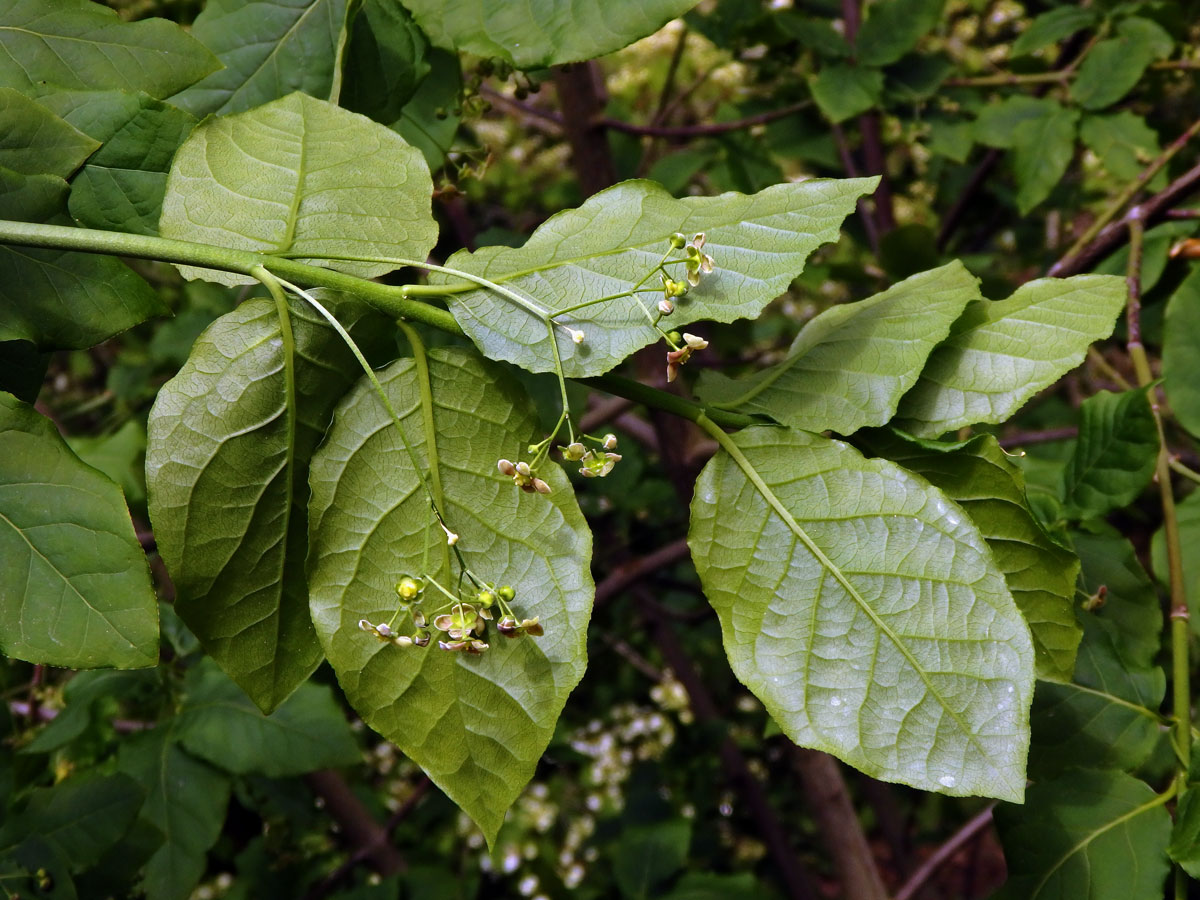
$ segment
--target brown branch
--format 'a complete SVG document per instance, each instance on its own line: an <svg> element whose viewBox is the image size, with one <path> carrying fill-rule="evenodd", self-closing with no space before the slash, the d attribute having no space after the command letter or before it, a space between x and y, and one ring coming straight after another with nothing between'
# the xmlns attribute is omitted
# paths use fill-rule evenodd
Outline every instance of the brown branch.
<svg viewBox="0 0 1200 900"><path fill-rule="evenodd" d="M572 164L585 198L613 184L617 181L615 167L607 140L606 128L601 119L607 100L600 67L594 61L554 67L553 76L557 91L563 131L571 150Z"/></svg>
<svg viewBox="0 0 1200 900"><path fill-rule="evenodd" d="M989 149L972 173L965 187L942 221L936 240L937 250L943 250L965 214L975 200L975 195L991 174L1002 157L1002 152L997 149Z"/></svg>
<svg viewBox="0 0 1200 900"><path fill-rule="evenodd" d="M603 118L597 123L612 130L638 136L681 139L716 136L765 124L785 118L811 106L812 100L805 100L787 106L732 121L685 126L667 126L656 124L641 125L610 118Z"/></svg>
<svg viewBox="0 0 1200 900"><path fill-rule="evenodd" d="M689 550L686 538L679 538L642 557L636 558L619 566L610 572L596 587L594 604L598 607L648 575L658 570L675 564L688 557Z"/></svg>
<svg viewBox="0 0 1200 900"><path fill-rule="evenodd" d="M932 855L928 858L894 895L892 900L911 900L942 866L992 823L994 803L966 823Z"/></svg>
<svg viewBox="0 0 1200 900"><path fill-rule="evenodd" d="M563 128L562 119L554 112L529 103L520 101L484 84L479 90L482 95L495 105L501 106L518 113L529 120L531 125L544 132L557 137L561 136Z"/></svg>
<svg viewBox="0 0 1200 900"><path fill-rule="evenodd" d="M1078 428L1074 426L1036 431L1020 432L1000 438L998 442L1002 448L1007 449L1042 443L1050 443L1075 438L1078 434Z"/></svg>
<svg viewBox="0 0 1200 900"><path fill-rule="evenodd" d="M379 875L386 876L398 873L405 869L405 861L399 852L391 843L388 830L379 824L339 774L327 769L311 772L304 777L311 791L323 801L323 808L338 825L347 842L355 850L350 859L327 877L309 890L304 900L321 900L359 863L368 862Z"/></svg>
<svg viewBox="0 0 1200 900"><path fill-rule="evenodd" d="M895 221L892 190L886 167L886 157L883 146L879 111L871 111L859 117L859 127L863 142L863 154L864 166L867 174L875 174L880 176L879 184L873 195L876 232L879 239L895 228Z"/></svg>
<svg viewBox="0 0 1200 900"><path fill-rule="evenodd" d="M680 30L664 80L654 114L651 118L651 124L658 125L663 121L663 117L670 103L670 97L686 47L688 34L688 28L684 25Z"/></svg>

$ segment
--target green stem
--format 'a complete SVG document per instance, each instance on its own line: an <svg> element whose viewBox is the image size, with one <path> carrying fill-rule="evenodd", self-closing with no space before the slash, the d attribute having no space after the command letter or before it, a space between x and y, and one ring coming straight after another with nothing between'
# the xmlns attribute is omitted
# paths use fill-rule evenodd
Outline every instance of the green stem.
<svg viewBox="0 0 1200 900"><path fill-rule="evenodd" d="M721 427L738 428L769 423L761 418L734 412L710 408L690 400L618 375L607 374L586 379L574 379L580 384L631 400L647 407L669 413L699 424L702 417Z"/></svg>
<svg viewBox="0 0 1200 900"><path fill-rule="evenodd" d="M1029 84L1061 83L1070 79L1073 74L1072 69L1041 73L999 74L984 76L977 76L949 79L946 83L953 86L972 87L1003 86Z"/></svg>
<svg viewBox="0 0 1200 900"><path fill-rule="evenodd" d="M1200 473L1190 468L1171 455L1168 459L1168 464L1171 470L1196 483L1200 484Z"/></svg>

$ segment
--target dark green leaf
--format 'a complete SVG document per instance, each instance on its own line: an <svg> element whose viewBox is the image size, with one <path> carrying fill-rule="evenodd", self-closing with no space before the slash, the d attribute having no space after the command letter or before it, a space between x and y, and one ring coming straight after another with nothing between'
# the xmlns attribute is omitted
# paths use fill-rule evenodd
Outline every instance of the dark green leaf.
<svg viewBox="0 0 1200 900"><path fill-rule="evenodd" d="M992 435L980 435L958 444L940 444L903 437L892 432L874 431L859 436L873 454L881 455L922 476L964 508L981 531L1032 634L1038 677L1062 681L1069 680L1075 665L1075 654L1081 635L1073 610L1079 563L1076 557L1049 537L1034 518L1025 495L1024 477Z"/></svg>
<svg viewBox="0 0 1200 900"><path fill-rule="evenodd" d="M1061 104L1051 99L1030 97L1019 93L998 102L989 103L981 109L974 124L975 139L981 144L1002 149L1008 149L1014 146L1017 128L1024 123L1053 117L1062 109Z"/></svg>
<svg viewBox="0 0 1200 900"><path fill-rule="evenodd" d="M13 89L0 87L0 166L24 175L43 174L68 178L100 144L47 109Z"/></svg>
<svg viewBox="0 0 1200 900"><path fill-rule="evenodd" d="M663 900L760 900L767 895L763 886L748 872L727 875L699 872L687 872Z"/></svg>
<svg viewBox="0 0 1200 900"><path fill-rule="evenodd" d="M802 432L762 427L743 430L734 437L743 461L721 451L704 469L695 489L689 543L706 595L720 616L726 652L737 677L752 689L791 740L831 753L874 777L955 795L986 795L1018 800L1024 795L1029 703L1033 692L1034 654L1029 633L984 540L963 510L927 482L884 460L867 460L846 444Z"/></svg>
<svg viewBox="0 0 1200 900"><path fill-rule="evenodd" d="M1200 438L1200 266L1193 266L1192 271L1171 297L1166 307L1166 320L1163 331L1162 370L1164 388L1176 420L1195 437Z"/></svg>
<svg viewBox="0 0 1200 900"><path fill-rule="evenodd" d="M217 320L198 340L186 365L160 392L150 416L146 472L150 495L149 509L159 548L177 590L175 609L214 658L264 711L275 709L318 665L322 656L309 616L304 561L307 548L306 483L309 460L326 427L335 404L362 371L339 337L307 304L294 306L290 319L294 349L290 361L275 304L262 299L250 301ZM349 305L337 311L348 328L363 318L363 308ZM364 324L377 329L380 320L371 318Z"/></svg>
<svg viewBox="0 0 1200 900"><path fill-rule="evenodd" d="M1025 214L1042 202L1061 181L1074 155L1078 111L1056 105L1047 115L1020 122L1013 131L1012 144L1014 151L1012 162L1017 181L1017 205L1020 212Z"/></svg>
<svg viewBox="0 0 1200 900"><path fill-rule="evenodd" d="M659 895L657 888L685 865L691 838L691 822L685 819L673 819L651 825L641 825L624 829L615 849L613 861L614 873L622 895L630 900L646 900Z"/></svg>
<svg viewBox="0 0 1200 900"><path fill-rule="evenodd" d="M1078 276L1066 279L1041 279L1025 284L1005 301L982 300L971 305L946 340L931 356L916 386L901 400L897 425L920 437L935 437L968 424L1004 422L1033 396L1083 361L1088 345L1109 335L1126 298L1125 280L1112 276Z"/></svg>
<svg viewBox="0 0 1200 900"><path fill-rule="evenodd" d="M1191 786L1184 792L1176 808L1175 820L1168 849L1169 856L1176 862L1194 879L1200 879L1200 787Z"/></svg>
<svg viewBox="0 0 1200 900"><path fill-rule="evenodd" d="M971 123L961 120L953 120L934 118L930 123L930 130L927 144L930 151L959 163L966 162L974 143L974 129Z"/></svg>
<svg viewBox="0 0 1200 900"><path fill-rule="evenodd" d="M1094 110L1106 107L1120 100L1136 85L1152 62L1170 56L1175 40L1154 20L1138 17L1124 19L1117 27L1115 37L1101 41L1092 48L1079 68L1070 90L1070 98L1085 109Z"/></svg>
<svg viewBox="0 0 1200 900"><path fill-rule="evenodd" d="M88 0L9 0L0 7L0 86L26 91L41 90L48 86L72 90L138 90L159 98L173 94L220 67L220 62L177 24L158 18L129 23L121 22L115 11Z"/></svg>
<svg viewBox="0 0 1200 900"><path fill-rule="evenodd" d="M1186 498L1177 504L1176 510L1184 572L1184 587L1192 615L1190 622L1192 630L1200 633L1200 491L1194 491ZM1152 545L1153 570L1159 581L1166 585L1169 581L1169 570L1164 529L1160 527L1153 536Z"/></svg>
<svg viewBox="0 0 1200 900"><path fill-rule="evenodd" d="M381 643L358 628L359 619L387 623L397 611L395 585L402 574L431 569L445 586L456 584L442 530L435 525L422 484L379 397L363 382L343 400L324 444L312 459L309 574L313 622L348 699L367 723L394 742L478 823L492 842L508 807L527 783L551 737L567 696L582 675L585 664L585 634L594 590L589 572L590 536L565 475L551 463L539 473L554 490L549 496L523 493L495 468L498 458L518 459L534 433L535 419L527 397L502 369L460 349L431 351L432 426L436 429L436 456L431 452L420 404L420 377L412 360L400 360L379 374L420 465L438 468L448 524L460 537L457 547L480 578L514 587L519 616L539 616L545 635L508 639L489 631L490 648L479 657L416 646L401 648ZM431 586L430 613L445 604Z"/></svg>
<svg viewBox="0 0 1200 900"><path fill-rule="evenodd" d="M880 102L883 85L883 74L876 69L864 68L848 64L835 63L823 66L818 74L811 79L810 86L815 102L831 123L836 124L871 109Z"/></svg>
<svg viewBox="0 0 1200 900"><path fill-rule="evenodd" d="M868 13L862 24L855 41L855 54L860 64L871 66L888 65L897 61L916 46L921 37L933 30L940 22L945 0L879 0L868 7Z"/></svg>
<svg viewBox="0 0 1200 900"><path fill-rule="evenodd" d="M775 13L774 20L783 33L795 38L805 47L824 57L832 59L849 57L853 54L844 36L834 29L829 22L821 19L807 17L802 13L790 10L782 10Z"/></svg>
<svg viewBox="0 0 1200 900"><path fill-rule="evenodd" d="M347 0L209 0L192 28L192 35L212 51L225 66L172 98L172 103L199 117L242 112L299 91L321 99L328 99L334 81L339 45L346 24Z"/></svg>
<svg viewBox="0 0 1200 900"><path fill-rule="evenodd" d="M35 345L28 341L0 341L0 359L3 363L0 367L0 390L11 394L25 402L34 403L41 389L50 362L50 354L39 351ZM5 252L0 249L0 256Z"/></svg>
<svg viewBox="0 0 1200 900"><path fill-rule="evenodd" d="M0 646L5 654L32 662L80 668L111 666L124 668L154 665L158 655L157 607L146 562L119 488L102 474L79 461L62 440L53 424L28 405L0 392L0 556L5 562L0 571Z"/></svg>
<svg viewBox="0 0 1200 900"><path fill-rule="evenodd" d="M1121 772L1082 770L1068 771L1057 779L1032 785L1022 809L1000 806L996 816L1010 876L996 900L1043 900L1086 897L1090 900L1160 900L1169 865L1165 854L1172 823L1162 801L1145 783Z"/></svg>
<svg viewBox="0 0 1200 900"><path fill-rule="evenodd" d="M1180 238L1191 236L1200 228L1200 220L1188 220L1163 222L1146 231L1143 240L1140 286L1142 296L1146 296L1158 283L1166 271L1170 258L1170 251ZM1129 246L1126 242L1122 247L1103 260L1095 269L1095 273L1117 275L1124 278L1128 270Z"/></svg>
<svg viewBox="0 0 1200 900"><path fill-rule="evenodd" d="M441 168L445 163L462 118L461 114L454 111L461 103L462 74L458 55L436 48L427 53L431 71L418 85L415 93L403 109L399 118L390 126L412 146L420 150L432 171Z"/></svg>
<svg viewBox="0 0 1200 900"><path fill-rule="evenodd" d="M1011 53L1014 58L1034 53L1039 50L1096 23L1098 15L1094 8L1071 5L1066 5L1045 12L1035 17L1024 32L1013 42Z"/></svg>
<svg viewBox="0 0 1200 900"><path fill-rule="evenodd" d="M1092 613L1093 618L1110 624L1107 629L1114 639L1116 652L1128 668L1146 669L1153 666L1160 649L1163 618L1157 594L1153 584L1141 565L1131 544L1114 531L1103 529L1099 533L1077 532L1072 535L1073 543L1082 563L1082 588L1089 595L1096 595L1102 586L1107 590L1102 604Z"/></svg>
<svg viewBox="0 0 1200 900"><path fill-rule="evenodd" d="M395 262L352 262L340 258L390 259L396 257L423 260L436 241L437 227L431 213L432 182L423 156L387 127L303 94L297 93L238 115L211 118L196 128L176 154L168 181L160 227L163 236L292 257L363 277L380 276L403 265ZM183 266L183 274L229 285L251 282L248 277Z"/></svg>
<svg viewBox="0 0 1200 900"><path fill-rule="evenodd" d="M85 463L101 472L120 486L128 503L136 504L145 500L144 462L146 443L146 432L140 421L136 419L129 419L115 433L103 435L99 434L73 436L68 439L68 444L73 452Z"/></svg>
<svg viewBox="0 0 1200 900"><path fill-rule="evenodd" d="M914 276L869 299L830 308L807 323L793 343L786 360L737 381L714 372L702 375L697 391L704 401L722 407L769 416L782 424L814 432L832 430L847 436L862 427L882 425L891 419L902 396L912 387L933 348L943 340L969 302L980 300L978 280L957 261L940 268Z"/></svg>
<svg viewBox="0 0 1200 900"><path fill-rule="evenodd" d="M1085 115L1080 126L1080 138L1100 159L1108 173L1123 182L1134 180L1151 160L1158 156L1160 151L1158 136L1146 123L1145 119L1128 110L1106 115Z"/></svg>
<svg viewBox="0 0 1200 900"><path fill-rule="evenodd" d="M114 700L122 698L148 685L157 686L155 670L136 670L130 671L105 669L79 671L68 682L63 694L66 705L20 752L25 753L47 753L62 748L83 734L93 722L93 706L100 700Z"/></svg>
<svg viewBox="0 0 1200 900"><path fill-rule="evenodd" d="M572 0L566 4L558 0L404 0L417 22L435 45L487 57L497 57L525 70L590 59L610 53L653 33L697 4L695 0Z"/></svg>
<svg viewBox="0 0 1200 900"><path fill-rule="evenodd" d="M300 775L317 769L355 765L362 760L355 739L329 688L309 682L301 685L272 715L265 715L248 700L245 693L210 660L204 658L188 672L182 708L175 727L181 744L193 754L235 775L260 774L273 778Z"/></svg>
<svg viewBox="0 0 1200 900"><path fill-rule="evenodd" d="M365 0L353 23L348 45L342 86L338 101L341 106L385 123L397 120L423 80L430 73L430 64L425 58L428 47L427 41L406 10L393 0Z"/></svg>
<svg viewBox="0 0 1200 900"><path fill-rule="evenodd" d="M1156 465L1159 437L1147 388L1114 394L1104 390L1084 401L1080 411L1080 428L1073 455L1064 469L1062 495L1069 517L1081 519L1100 516L1132 502L1148 484Z"/></svg>

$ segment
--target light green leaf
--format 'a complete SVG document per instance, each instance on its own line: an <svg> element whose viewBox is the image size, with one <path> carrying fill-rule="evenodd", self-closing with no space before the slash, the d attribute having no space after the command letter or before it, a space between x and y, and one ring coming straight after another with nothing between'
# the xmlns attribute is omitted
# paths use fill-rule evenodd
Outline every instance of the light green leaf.
<svg viewBox="0 0 1200 900"><path fill-rule="evenodd" d="M1011 53L1014 58L1031 54L1043 48L1094 24L1099 19L1095 9L1071 5L1067 5L1050 10L1035 17L1024 32L1012 44Z"/></svg>
<svg viewBox="0 0 1200 900"><path fill-rule="evenodd" d="M1168 854L1176 862L1194 879L1200 880L1200 787L1193 785L1184 792L1177 806Z"/></svg>
<svg viewBox="0 0 1200 900"><path fill-rule="evenodd" d="M147 793L140 818L159 829L164 837L164 843L152 856L144 869L143 884L148 900L187 900L206 870L206 852L215 843L223 825L230 791L229 777L186 753L173 738L172 723L169 719L152 730L128 737L121 742L117 768L135 778Z"/></svg>
<svg viewBox="0 0 1200 900"><path fill-rule="evenodd" d="M431 211L432 182L423 156L390 129L328 103L297 93L247 112L207 120L196 129L176 154L168 181L160 227L163 236L295 258L366 278L379 276L399 267L397 263L336 261L343 257L424 259L438 237ZM185 276L232 284L247 283L246 277L183 266Z"/></svg>
<svg viewBox="0 0 1200 900"><path fill-rule="evenodd" d="M71 449L84 463L98 470L118 484L121 488L127 501L133 504L140 503L145 499L144 460L146 445L146 432L140 421L136 418L128 420L114 433L71 436L66 440Z"/></svg>
<svg viewBox="0 0 1200 900"><path fill-rule="evenodd" d="M586 60L611 53L659 30L663 25L694 7L696 0L523 0L403 0L422 29L437 46L505 60L524 70Z"/></svg>
<svg viewBox="0 0 1200 900"><path fill-rule="evenodd" d="M785 361L737 380L712 372L703 372L696 392L706 402L721 407L766 415L785 425L815 432L832 430L847 436L862 427L883 425L892 418L902 396L914 385L933 348L944 339L969 302L980 300L978 280L958 261L914 276L867 300L831 307L807 323L793 343Z"/></svg>
<svg viewBox="0 0 1200 900"><path fill-rule="evenodd" d="M343 84L337 102L342 106L381 122L392 122L399 118L421 83L430 72L430 64L426 57L428 42L405 8L392 0L364 0L361 10L355 15L347 49Z"/></svg>
<svg viewBox="0 0 1200 900"><path fill-rule="evenodd" d="M1017 203L1020 213L1025 214L1042 202L1061 181L1074 155L1078 111L1054 104L1054 108L1045 116L1023 121L1015 127L1012 139L1014 151L1012 162L1017 182Z"/></svg>
<svg viewBox="0 0 1200 900"><path fill-rule="evenodd" d="M1039 391L1052 384L1082 361L1089 343L1109 336L1127 295L1123 278L1089 275L1063 279L1041 279L1027 283L1004 301L980 301L971 305L953 329L950 337L932 354L915 387L901 401L897 425L916 436L933 437L969 424L1004 422Z"/></svg>
<svg viewBox="0 0 1200 900"><path fill-rule="evenodd" d="M679 300L672 316L663 323L677 329L702 318L723 322L758 315L802 270L806 259L819 245L836 239L841 222L854 209L857 198L875 188L876 178L781 183L751 196L734 193L676 200L652 181L628 181L598 193L578 208L558 213L541 226L520 249L496 246L455 253L446 265L488 279L524 297L537 313L487 288L451 295L449 307L462 327L487 357L515 363L533 372L554 371L554 355L542 314L551 313L557 323L583 331L587 339L577 346L564 328L554 328L565 375L573 378L603 374L638 348L659 339L647 318L662 294L657 276L647 281L643 295L626 296L663 258L671 233L707 233L704 251L715 259L715 270ZM625 295L566 314L557 311L613 295ZM668 263L668 270L682 279L683 265ZM441 283L456 281L448 275L430 278Z"/></svg>
<svg viewBox="0 0 1200 900"><path fill-rule="evenodd" d="M250 301L217 320L196 342L191 356L178 375L161 389L150 416L146 471L150 495L149 507L158 546L176 587L175 609L211 655L265 712L276 708L311 674L323 657L309 618L304 563L307 548L306 483L309 460L328 424L334 405L362 371L336 333L307 304L292 307L290 339L282 334L275 304L263 299ZM337 308L344 325L352 327L364 316L360 306ZM379 319L372 317L365 324L378 329Z"/></svg>
<svg viewBox="0 0 1200 900"><path fill-rule="evenodd" d="M1034 653L1029 633L984 540L962 509L935 488L888 461L865 459L846 444L797 431L760 427L741 431L733 439L744 461L721 451L705 468L696 486L689 541L704 591L720 617L726 651L736 676L757 695L790 739L801 745L827 751L874 777L955 795L985 795L1020 801L1024 793L1029 705L1033 688Z"/></svg>
<svg viewBox="0 0 1200 900"><path fill-rule="evenodd" d="M842 63L824 65L818 74L811 78L810 85L813 97L821 111L833 125L867 111L880 103L883 86L883 73L876 69L866 68Z"/></svg>
<svg viewBox="0 0 1200 900"><path fill-rule="evenodd" d="M893 64L915 47L921 38L940 24L945 0L878 0L867 8L868 13L860 28L855 41L855 54L859 63L871 66L880 66Z"/></svg>
<svg viewBox="0 0 1200 900"><path fill-rule="evenodd" d="M106 666L125 668L155 665L158 654L157 606L146 563L118 485L77 459L63 441L53 424L26 404L0 392L0 560L0 647L4 654L32 662L79 668Z"/></svg>
<svg viewBox="0 0 1200 900"><path fill-rule="evenodd" d="M74 252L0 245L0 341L27 340L41 349L83 349L99 343L152 316L167 312L164 302L147 283L115 258ZM64 209L68 186L60 177L44 175L23 176L0 167L0 218L39 222L56 219Z"/></svg>
<svg viewBox="0 0 1200 900"><path fill-rule="evenodd" d="M514 586L518 615L540 617L545 636L508 639L489 632L490 649L479 656L383 644L358 629L357 621L388 622L397 611L394 586L401 575L435 567L443 584L454 586L458 573L448 574L444 533L433 524L428 502L397 433L378 397L362 381L340 405L326 440L313 459L311 474L309 581L313 622L346 696L365 721L413 759L493 840L508 807L531 778L568 695L584 671L586 629L594 590L589 572L590 536L565 475L550 463L539 473L554 490L549 496L523 493L495 469L498 458L517 459L535 432L535 418L527 397L501 368L460 350L431 351L432 422L437 431L436 458L448 524L460 537L457 547L482 580ZM379 373L384 390L400 417L417 458L428 466L431 454L420 407L420 381L413 360L401 360ZM430 612L444 603L430 598Z"/></svg>
<svg viewBox="0 0 1200 900"><path fill-rule="evenodd" d="M115 11L88 0L9 0L0 7L0 85L27 92L51 86L65 89L142 91L160 99L176 92L218 68L221 64L197 41L175 23L154 17L131 23L121 22Z"/></svg>
<svg viewBox="0 0 1200 900"><path fill-rule="evenodd" d="M1081 633L1074 616L1075 583L1080 568L1076 556L1046 535L1028 506L1023 476L992 435L978 435L962 443L942 444L909 438L892 432L876 431L859 434L859 439L872 454L884 457L923 477L964 508L981 531L1032 634L1038 677L1062 681L1070 680Z"/></svg>
<svg viewBox="0 0 1200 900"><path fill-rule="evenodd" d="M1200 266L1193 266L1192 270L1168 301L1163 336L1162 365L1163 385L1175 419L1195 437L1200 438Z"/></svg>
<svg viewBox="0 0 1200 900"><path fill-rule="evenodd" d="M24 175L42 174L69 177L100 144L42 106L13 89L0 87L0 166Z"/></svg>
<svg viewBox="0 0 1200 900"><path fill-rule="evenodd" d="M188 672L184 693L184 702L175 727L181 743L191 753L233 774L259 774L274 778L300 775L317 769L355 765L362 761L357 744L329 687L306 682L268 717L253 705L239 687L209 659L203 659Z"/></svg>
<svg viewBox="0 0 1200 900"><path fill-rule="evenodd" d="M1080 139L1099 157L1108 173L1122 181L1132 181L1138 176L1149 162L1160 154L1158 134L1147 125L1145 119L1127 109L1110 115L1085 115L1080 126Z"/></svg>
<svg viewBox="0 0 1200 900"><path fill-rule="evenodd" d="M965 163L974 144L974 128L970 122L940 118L933 118L930 122L930 130L927 144L930 151L959 163Z"/></svg>
<svg viewBox="0 0 1200 900"><path fill-rule="evenodd" d="M191 34L211 50L225 66L170 99L172 103L200 118L208 115L237 113L257 107L298 91L323 99L328 99L333 82L339 39L346 24L347 0L209 0L192 27Z"/></svg>
<svg viewBox="0 0 1200 900"><path fill-rule="evenodd" d="M631 900L647 900L661 895L657 889L686 863L691 837L691 822L686 819L673 819L669 821L624 828L613 855L613 871L622 896Z"/></svg>
<svg viewBox="0 0 1200 900"><path fill-rule="evenodd" d="M1200 633L1200 491L1193 491L1187 498L1177 503L1176 512L1180 535L1181 549L1184 571L1185 590L1191 612L1190 624L1193 631ZM1169 584L1169 570L1164 529L1160 526L1152 538L1152 559L1153 571L1162 584Z"/></svg>
<svg viewBox="0 0 1200 900"><path fill-rule="evenodd" d="M1161 900L1164 881L1169 869L1165 851L1170 836L1171 820L1160 798L1143 782L1121 772L1079 769L1067 772L1056 780L1038 783L1029 789L1025 808L1018 810L1003 806L997 809L996 818L1010 875L996 900L1043 900L1086 897L1090 900Z"/></svg>
<svg viewBox="0 0 1200 900"><path fill-rule="evenodd" d="M1159 444L1158 432L1147 388L1116 394L1103 390L1081 404L1079 434L1071 457L1063 471L1063 497L1068 517L1079 519L1102 516L1112 510L1130 504L1145 488L1154 472Z"/></svg>
<svg viewBox="0 0 1200 900"><path fill-rule="evenodd" d="M1117 26L1115 37L1101 41L1094 46L1081 64L1070 89L1070 98L1087 110L1102 109L1122 99L1139 81L1152 62L1170 56L1175 40L1157 23L1149 19L1130 16Z"/></svg>

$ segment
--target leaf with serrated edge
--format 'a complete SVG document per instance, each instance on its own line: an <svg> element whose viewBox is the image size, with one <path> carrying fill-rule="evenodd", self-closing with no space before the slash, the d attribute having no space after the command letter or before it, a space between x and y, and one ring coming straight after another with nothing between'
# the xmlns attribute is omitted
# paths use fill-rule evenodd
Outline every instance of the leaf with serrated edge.
<svg viewBox="0 0 1200 900"><path fill-rule="evenodd" d="M539 473L554 490L549 496L523 493L495 469L498 458L516 459L535 432L535 418L527 397L502 369L463 350L434 350L429 355L438 462L448 524L461 536L457 546L482 579L514 586L518 615L540 617L545 635L508 639L489 631L490 650L477 657L416 646L402 649L378 642L357 627L359 619L386 623L396 611L395 583L402 574L420 572L426 539L433 540L430 563L439 567L440 582L454 584L441 561L445 538L432 523L428 500L379 397L362 381L344 400L311 467L309 582L313 623L349 701L368 724L400 747L494 840L506 810L532 776L568 694L584 673L585 639L593 592L589 568L591 538L565 474L549 463ZM414 362L406 358L379 372L381 381L423 466L429 460ZM443 604L429 598L430 611Z"/></svg>
<svg viewBox="0 0 1200 900"><path fill-rule="evenodd" d="M733 436L747 468L722 450L702 471L693 501L689 542L705 593L720 617L726 651L736 676L754 691L783 731L797 744L830 752L871 776L953 795L987 795L1020 802L1024 792L1034 654L1028 630L981 535L964 512L937 489L886 460L867 460L847 444L798 431L756 426Z"/></svg>
<svg viewBox="0 0 1200 900"><path fill-rule="evenodd" d="M337 334L305 303L292 307L294 385L289 383L281 325L273 301L251 300L214 322L197 341L185 366L159 393L149 419L146 467L150 510L158 546L176 587L175 609L213 657L265 712L276 708L311 674L323 657L309 618L304 566L307 536L307 463L326 428L334 406L362 371ZM354 327L363 314L360 306L337 309L346 327Z"/></svg>
<svg viewBox="0 0 1200 900"><path fill-rule="evenodd" d="M199 117L214 113L220 115L245 111L298 91L315 97L328 98L334 77L338 43L346 22L347 0L210 0L196 19L190 33L216 54L224 66L170 99L172 103Z"/></svg>
<svg viewBox="0 0 1200 900"><path fill-rule="evenodd" d="M1038 677L1063 681L1070 680L1082 632L1073 613L1079 562L1075 555L1052 540L1038 523L1027 503L1023 473L1008 457L993 435L978 435L962 443L940 444L882 430L861 434L858 439L873 455L880 455L921 476L965 508L985 539L1032 634Z"/></svg>
<svg viewBox="0 0 1200 900"><path fill-rule="evenodd" d="M1005 301L982 300L969 307L948 338L931 356L916 385L901 401L897 426L919 437L934 437L966 425L1004 422L1032 397L1080 363L1090 343L1108 336L1126 299L1125 280L1115 276L1082 275L1066 279L1041 279L1025 284Z"/></svg>
<svg viewBox="0 0 1200 900"><path fill-rule="evenodd" d="M126 668L155 665L158 655L158 606L149 578L149 570L119 487L107 477L83 463L71 452L52 423L26 404L0 391L0 560L0 649L6 655L33 662L77 668L108 666Z"/></svg>
<svg viewBox="0 0 1200 900"><path fill-rule="evenodd" d="M1096 517L1133 502L1149 482L1156 466L1159 439L1149 395L1150 388L1116 393L1101 391L1083 401L1080 411L1080 427L1073 453L1063 470L1062 498L1066 508L1065 515L1072 518Z"/></svg>
<svg viewBox="0 0 1200 900"><path fill-rule="evenodd" d="M209 119L196 128L176 154L169 177L159 230L163 236L287 257L367 278L379 276L402 265L394 262L351 262L347 257L424 259L438 237L431 211L432 182L424 156L387 127L303 94L295 94L243 113ZM181 265L184 275L231 285L252 282L248 277Z"/></svg>
<svg viewBox="0 0 1200 900"><path fill-rule="evenodd" d="M1026 807L1019 811L1001 805L995 813L1010 876L995 900L1059 900L1063 898L1088 898L1092 900L1160 900L1169 868L1166 853L1172 825L1162 799L1145 783L1121 772L1079 769L1068 771L1055 780L1036 784L1029 789Z"/></svg>
<svg viewBox="0 0 1200 900"><path fill-rule="evenodd" d="M560 212L545 222L520 249L495 246L455 253L446 265L490 280L524 297L540 313L536 314L491 289L472 290L450 296L450 308L458 322L487 357L511 362L534 372L554 371L554 356L542 315L630 290L661 261L672 233L706 233L704 251L715 259L715 270L676 302L676 311L660 324L676 329L701 319L725 322L756 316L800 274L809 255L822 244L835 240L842 222L862 195L874 189L874 177L779 184L752 195L728 193L715 197L688 197L677 200L652 181L627 181L594 195L579 208ZM648 320L663 292L656 276L643 287L651 292L602 302L555 318L561 325L585 332L584 343L576 345L565 328L554 328L565 376L586 377L604 373L639 348L660 338ZM454 275L431 276L434 283L455 283ZM668 263L668 271L682 279L683 266Z"/></svg>
<svg viewBox="0 0 1200 900"><path fill-rule="evenodd" d="M712 371L702 373L696 393L709 404L768 416L785 425L816 432L829 429L848 436L862 427L882 425L891 419L903 394L914 385L928 356L944 338L969 302L980 299L977 279L958 261L911 277L872 298L827 309L805 325L782 362L736 381Z"/></svg>
<svg viewBox="0 0 1200 900"><path fill-rule="evenodd" d="M0 85L24 91L49 86L68 89L142 91L160 99L179 90L220 67L220 62L180 26L159 17L123 23L115 11L87 0L10 0L0 6Z"/></svg>

